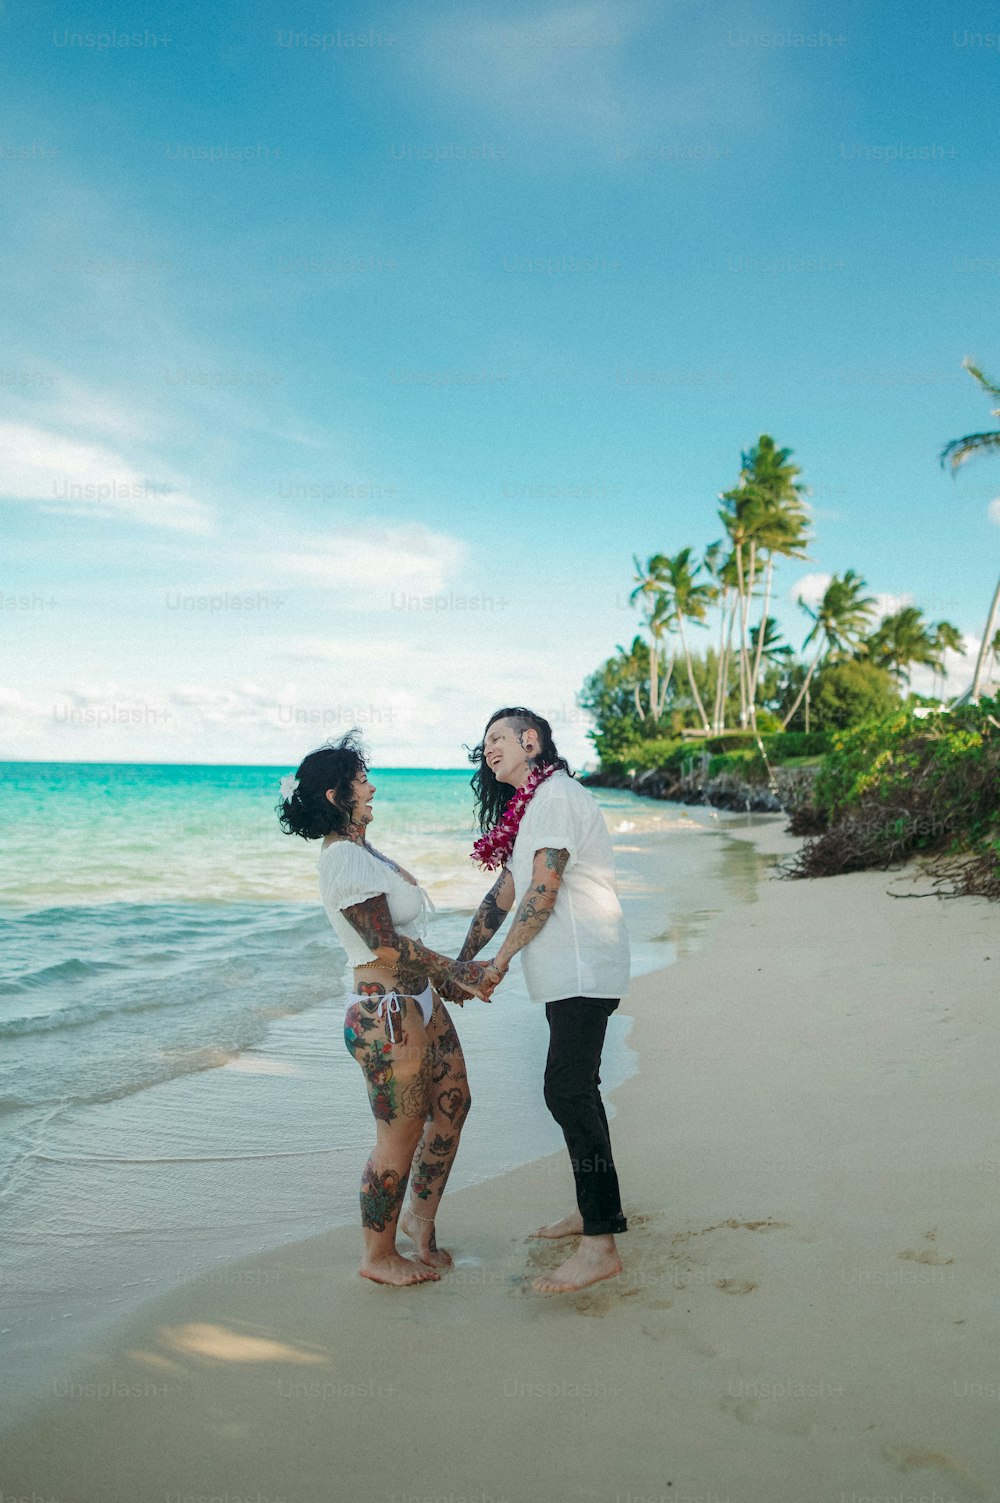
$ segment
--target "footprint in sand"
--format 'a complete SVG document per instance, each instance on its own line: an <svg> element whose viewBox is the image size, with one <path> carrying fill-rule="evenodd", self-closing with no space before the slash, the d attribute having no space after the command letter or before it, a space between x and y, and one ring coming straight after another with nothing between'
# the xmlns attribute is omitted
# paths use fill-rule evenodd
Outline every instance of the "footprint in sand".
<svg viewBox="0 0 1000 1503"><path fill-rule="evenodd" d="M931 1247L917 1249L908 1249L897 1254L900 1259L912 1261L931 1266L944 1266L954 1262L954 1258L941 1256ZM924 1233L924 1241L934 1243L937 1233L937 1226Z"/></svg>
<svg viewBox="0 0 1000 1503"><path fill-rule="evenodd" d="M947 1484L952 1483L955 1477L982 1497L986 1497L986 1489L982 1479L975 1475L962 1463L943 1453L926 1450L904 1443L887 1443L880 1447L882 1456L902 1473L922 1469L941 1474Z"/></svg>
<svg viewBox="0 0 1000 1503"><path fill-rule="evenodd" d="M695 1237L699 1237L721 1229L743 1229L755 1232L788 1229L791 1224L768 1218L751 1221L740 1221L735 1218L731 1218L704 1228L676 1233L671 1239L672 1244L682 1243Z"/></svg>
<svg viewBox="0 0 1000 1503"><path fill-rule="evenodd" d="M715 1287L729 1294L747 1294L758 1287L757 1283L751 1280L742 1280L731 1278L723 1278L715 1281Z"/></svg>
<svg viewBox="0 0 1000 1503"><path fill-rule="evenodd" d="M791 1224L767 1218L763 1220L739 1222L733 1218L720 1224L732 1229L744 1229L755 1232L782 1229L788 1229Z"/></svg>
<svg viewBox="0 0 1000 1503"><path fill-rule="evenodd" d="M741 1423L748 1424L754 1423L756 1411L761 1407L757 1398L739 1398L727 1395L720 1400L720 1408L726 1413L730 1414Z"/></svg>
<svg viewBox="0 0 1000 1503"><path fill-rule="evenodd" d="M775 1403L763 1402L756 1398L727 1395L720 1400L719 1408L742 1424L753 1425L781 1434L802 1437L810 1435L816 1428L816 1418L812 1405L789 1405L784 1399Z"/></svg>

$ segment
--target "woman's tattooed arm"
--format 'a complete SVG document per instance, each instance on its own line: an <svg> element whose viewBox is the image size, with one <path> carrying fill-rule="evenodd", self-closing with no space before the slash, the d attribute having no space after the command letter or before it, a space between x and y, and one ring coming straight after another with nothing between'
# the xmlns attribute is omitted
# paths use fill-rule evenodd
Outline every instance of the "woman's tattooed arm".
<svg viewBox="0 0 1000 1503"><path fill-rule="evenodd" d="M431 950L420 941L398 933L392 919L387 898L380 894L342 910L345 916L373 953L378 952L387 962L394 965L401 988L416 995L423 990L429 977L436 982L449 980L471 989L479 988L485 966L475 961L454 961Z"/></svg>
<svg viewBox="0 0 1000 1503"><path fill-rule="evenodd" d="M472 959L501 927L514 902L514 884L509 870L505 867L497 880L482 901L473 919L457 958L461 961Z"/></svg>
<svg viewBox="0 0 1000 1503"><path fill-rule="evenodd" d="M512 927L493 963L501 973L506 971L513 956L540 933L554 909L564 871L569 859L569 852L565 849L549 849L538 850L535 854L532 871L532 884L519 905Z"/></svg>

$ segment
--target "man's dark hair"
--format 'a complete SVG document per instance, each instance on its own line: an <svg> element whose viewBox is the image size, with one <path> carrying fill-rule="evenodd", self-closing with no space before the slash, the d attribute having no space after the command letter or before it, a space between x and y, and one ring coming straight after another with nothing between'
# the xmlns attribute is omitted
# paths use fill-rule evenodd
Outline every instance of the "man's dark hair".
<svg viewBox="0 0 1000 1503"><path fill-rule="evenodd" d="M328 743L307 755L297 769L298 786L289 800L280 800L276 807L280 825L286 833L298 835L307 840L317 839L333 833L345 834L352 818L352 782L362 773L367 771L367 763L360 744L360 731L353 729L336 742ZM334 791L335 804L325 797L330 788Z"/></svg>
<svg viewBox="0 0 1000 1503"><path fill-rule="evenodd" d="M538 733L540 745L538 754L532 761L532 768L553 765L572 775L566 760L558 755L549 721L523 706L502 708L493 713L488 721L480 742L471 750L467 748L470 762L474 763L477 769L471 780L476 806L476 816L482 833L492 829L500 819L515 791L513 787L498 780L485 761L485 740L491 726L498 720L509 719L518 735L526 729L533 729Z"/></svg>

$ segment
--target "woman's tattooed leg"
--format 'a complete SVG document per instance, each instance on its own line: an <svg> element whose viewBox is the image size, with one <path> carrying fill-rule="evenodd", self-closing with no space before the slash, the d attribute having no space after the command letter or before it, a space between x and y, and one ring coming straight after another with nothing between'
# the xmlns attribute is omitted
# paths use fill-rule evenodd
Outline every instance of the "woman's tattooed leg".
<svg viewBox="0 0 1000 1503"><path fill-rule="evenodd" d="M401 1175L392 1169L377 1168L370 1157L363 1173L360 1196L362 1225L381 1233L396 1223L407 1185L407 1174Z"/></svg>
<svg viewBox="0 0 1000 1503"><path fill-rule="evenodd" d="M443 1004L437 998L427 1031L431 1044L429 1059L432 1081L429 1106L421 1138L414 1154L410 1183L410 1206L400 1217L400 1226L416 1243L422 1260L436 1266L451 1264L451 1256L436 1245L434 1219L457 1153L462 1127L472 1104L464 1058L457 1032Z"/></svg>
<svg viewBox="0 0 1000 1503"><path fill-rule="evenodd" d="M352 1005L345 1016L345 1042L364 1073L377 1134L376 1145L364 1169L359 1197L365 1248L360 1274L376 1282L403 1285L438 1277L432 1269L397 1252L395 1238L416 1147L427 1112L431 1084L428 1042L419 1008L411 998L398 997L398 1013L383 1007L383 1017L378 1016L378 1005L389 995L379 983L368 983L359 989L360 1000Z"/></svg>

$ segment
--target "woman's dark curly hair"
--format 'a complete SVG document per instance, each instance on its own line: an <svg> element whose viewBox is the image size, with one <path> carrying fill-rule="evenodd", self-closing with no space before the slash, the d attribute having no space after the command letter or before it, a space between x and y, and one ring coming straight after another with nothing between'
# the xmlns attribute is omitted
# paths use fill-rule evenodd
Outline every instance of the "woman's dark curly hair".
<svg viewBox="0 0 1000 1503"><path fill-rule="evenodd" d="M280 800L276 807L279 822L285 833L297 835L307 840L318 839L329 834L346 834L352 813L352 782L368 769L357 729L352 729L337 742L329 743L309 753L296 770L298 785L289 800ZM326 790L333 790L335 803L327 799Z"/></svg>
<svg viewBox="0 0 1000 1503"><path fill-rule="evenodd" d="M553 765L571 774L567 761L558 755L549 721L525 707L506 707L494 712L487 723L481 741L471 750L466 746L470 762L476 764L477 770L470 781L476 803L476 816L482 833L492 829L502 816L515 791L511 785L499 782L485 761L485 740L491 726L498 720L509 719L518 733L530 728L535 729L539 735L540 747L539 754L534 760L534 766Z"/></svg>

